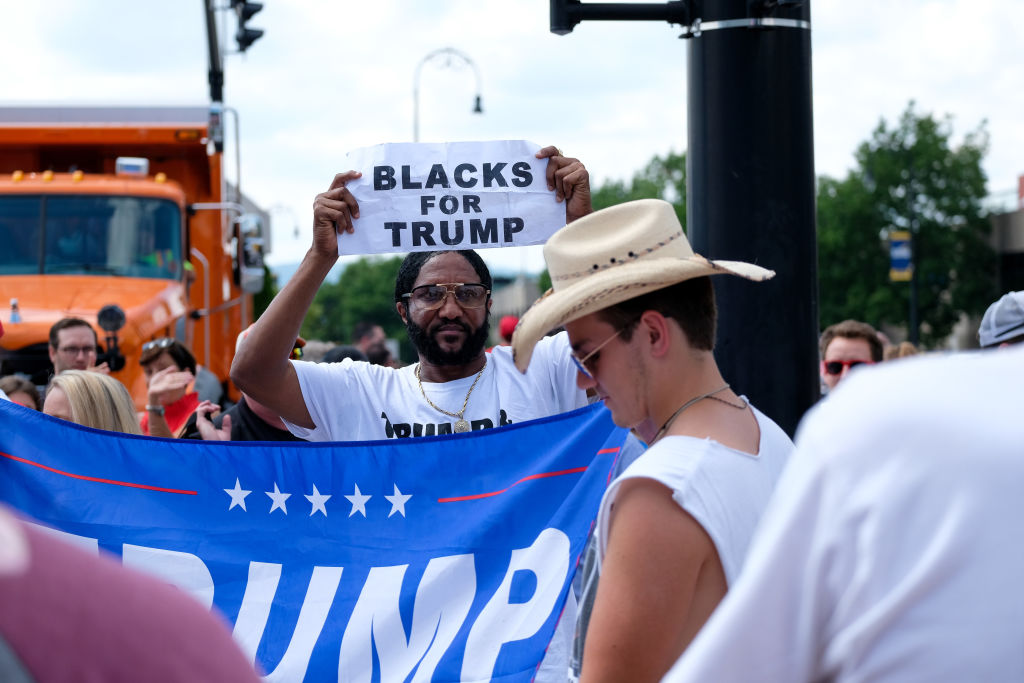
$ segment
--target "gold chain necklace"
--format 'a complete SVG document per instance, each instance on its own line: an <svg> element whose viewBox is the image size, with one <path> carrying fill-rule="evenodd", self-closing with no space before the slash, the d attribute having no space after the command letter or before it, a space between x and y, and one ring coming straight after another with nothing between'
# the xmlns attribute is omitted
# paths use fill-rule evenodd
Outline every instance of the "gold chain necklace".
<svg viewBox="0 0 1024 683"><path fill-rule="evenodd" d="M436 410L448 416L458 418L454 426L454 433L464 433L470 431L470 424L463 417L467 407L469 399L477 383L481 377L487 364L487 359L485 354L484 359L484 365L478 373L467 393L461 410L456 413L450 412L441 408L432 402L425 393L420 375L421 364L417 364L415 374L421 394L428 404Z"/></svg>
<svg viewBox="0 0 1024 683"><path fill-rule="evenodd" d="M676 410L665 422L651 441L650 444L654 444L664 433L670 425L680 414L693 405L702 400L709 398L718 401L738 410L742 410L746 408L748 404L738 405L734 404L729 401L720 398L714 395L729 388L730 385L727 383L716 389L700 395L687 401Z"/></svg>

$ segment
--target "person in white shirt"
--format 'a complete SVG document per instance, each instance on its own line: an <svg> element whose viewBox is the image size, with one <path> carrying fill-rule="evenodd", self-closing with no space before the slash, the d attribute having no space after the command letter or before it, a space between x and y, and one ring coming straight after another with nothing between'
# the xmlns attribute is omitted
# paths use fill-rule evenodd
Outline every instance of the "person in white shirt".
<svg viewBox="0 0 1024 683"><path fill-rule="evenodd" d="M757 681L794 683L816 681L1024 681L1024 531L1020 530L1024 513L1024 422L1020 415L1020 388L1024 383L1024 346L996 353L978 352L906 359L847 379L831 398L815 407L798 429L797 448L758 531L741 576L699 636L665 679L668 683Z"/></svg>
<svg viewBox="0 0 1024 683"><path fill-rule="evenodd" d="M352 219L358 216L359 205L344 184L360 174L351 171L337 175L329 190L319 195L314 204L314 243L297 271L252 328L246 344L237 352L231 369L232 380L241 390L282 417L293 434L309 441L350 441L437 435L481 429L548 416L586 405L586 394L574 386L574 369L567 357L565 335L548 340L540 354L551 362L540 362L524 377L512 365L510 349L502 347L489 354L485 351L489 330L491 276L481 257L473 250L412 253L405 259L396 279L395 306L419 355L418 362L399 369L348 360L331 365L287 360L303 319L320 285L339 257L338 244L353 229ZM565 203L567 223L591 211L588 172L578 160L561 156L555 147L546 147L536 156L548 159L547 181Z"/></svg>
<svg viewBox="0 0 1024 683"><path fill-rule="evenodd" d="M754 528L793 446L787 434L725 383L713 358L716 310L710 275L731 273L757 282L772 277L774 272L748 263L709 260L692 252L671 203L650 199L621 204L588 215L556 232L543 249L553 288L522 316L511 342L519 368L533 367L542 336L554 327L565 326L578 370L578 387L596 392L619 426L635 429L650 447L611 484L601 504L597 528L601 575L583 649L581 681L657 681L669 668L715 608L739 572Z"/></svg>
<svg viewBox="0 0 1024 683"><path fill-rule="evenodd" d="M332 364L287 360L303 320L321 283L339 258L338 241L354 230L352 219L359 216L358 204L345 184L361 174L351 171L336 175L329 189L314 200L314 242L294 275L255 324L233 362L230 377L240 390L283 418L292 434L310 441L359 441L450 434L494 427L553 415L587 405L586 393L575 386L575 369L568 357L568 345L564 333L543 343L536 365L524 376L514 367L509 346L485 352L489 331L491 275L475 250L416 252L405 258L396 280L394 304L418 353L418 362L399 369L348 359ZM567 223L591 211L589 173L577 159L563 157L555 147L545 147L536 156L549 159L546 171L549 188L565 206ZM575 607L571 599L535 680L564 680L567 669Z"/></svg>

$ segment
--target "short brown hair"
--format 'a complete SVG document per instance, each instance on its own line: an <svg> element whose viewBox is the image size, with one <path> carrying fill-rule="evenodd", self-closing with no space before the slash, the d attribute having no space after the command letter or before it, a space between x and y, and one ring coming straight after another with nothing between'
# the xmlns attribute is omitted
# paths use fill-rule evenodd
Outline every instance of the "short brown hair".
<svg viewBox="0 0 1024 683"><path fill-rule="evenodd" d="M99 345L97 335L90 323L83 319L72 317L67 317L58 321L51 326L49 333L49 344L55 351L59 346L59 338L58 333L62 330L77 327L85 327L91 330L93 333L95 345Z"/></svg>
<svg viewBox="0 0 1024 683"><path fill-rule="evenodd" d="M714 292L710 277L705 276L683 281L610 306L598 312L598 317L617 328L623 328L623 340L630 341L633 327L645 311L653 310L677 321L685 333L692 348L710 351L714 349L717 314Z"/></svg>
<svg viewBox="0 0 1024 683"><path fill-rule="evenodd" d="M827 327L821 335L819 346L821 356L824 360L826 351L830 343L837 337L865 340L869 346L872 361L880 363L883 359L883 347L876 330L870 324L850 319Z"/></svg>
<svg viewBox="0 0 1024 683"><path fill-rule="evenodd" d="M0 390L9 396L15 393L24 393L28 395L34 403L34 407L37 411L42 409L42 402L36 385L30 380L17 375L8 375L0 378Z"/></svg>
<svg viewBox="0 0 1024 683"><path fill-rule="evenodd" d="M169 337L159 339L143 343L139 364L144 367L152 362L165 352L168 354L179 370L188 370L195 376L197 363L192 353L181 342Z"/></svg>

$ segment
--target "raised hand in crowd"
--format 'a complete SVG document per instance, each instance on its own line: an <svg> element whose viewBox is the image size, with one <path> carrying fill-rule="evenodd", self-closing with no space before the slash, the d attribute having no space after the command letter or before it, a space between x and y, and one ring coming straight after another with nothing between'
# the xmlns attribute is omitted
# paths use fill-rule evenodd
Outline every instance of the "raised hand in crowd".
<svg viewBox="0 0 1024 683"><path fill-rule="evenodd" d="M87 370L93 372L97 372L105 375L109 375L111 371L107 362L105 361L96 365L88 367Z"/></svg>
<svg viewBox="0 0 1024 683"><path fill-rule="evenodd" d="M153 374L148 389L148 404L153 405L166 405L180 398L181 394L194 380L193 374L187 370L180 370L173 365L160 370Z"/></svg>
<svg viewBox="0 0 1024 683"><path fill-rule="evenodd" d="M221 426L219 429L213 424L211 417L220 411L220 407L211 401L205 400L199 404L195 412L196 416L196 425L203 440L212 441L231 441L231 418L230 414L226 414L223 418Z"/></svg>

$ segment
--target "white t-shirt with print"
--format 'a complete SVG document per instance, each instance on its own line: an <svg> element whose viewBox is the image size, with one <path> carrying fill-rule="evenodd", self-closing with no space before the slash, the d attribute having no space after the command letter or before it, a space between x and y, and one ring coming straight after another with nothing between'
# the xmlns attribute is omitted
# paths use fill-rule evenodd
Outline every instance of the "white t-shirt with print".
<svg viewBox="0 0 1024 683"><path fill-rule="evenodd" d="M1024 384L1024 348L902 359L858 371L842 382L800 425L796 450L756 534L740 577L681 659L663 681L671 682L948 681L1024 681L1024 426L1020 389Z"/></svg>
<svg viewBox="0 0 1024 683"><path fill-rule="evenodd" d="M456 420L432 408L423 397L414 374L416 364L397 369L346 359L339 363L327 364L293 361L307 409L317 428L306 429L285 421L285 425L295 435L310 441L361 441L452 433ZM487 363L470 396L464 416L474 430L527 421L569 411L587 405L586 393L576 386L577 371L569 356L568 334L562 332L537 343L526 374L520 373L513 363L510 346L497 346L487 353ZM555 633L548 647L535 679L539 683L559 683L566 680L576 614L576 601L571 591ZM423 382L423 390L437 406L458 413L476 377L472 376L444 383Z"/></svg>
<svg viewBox="0 0 1024 683"><path fill-rule="evenodd" d="M339 363L328 364L293 361L307 409L316 428L307 429L285 422L291 433L310 441L361 441L452 433L456 420L431 407L420 391L415 374L416 364L397 369L346 359ZM587 405L586 393L576 386L576 367L570 360L567 334L562 332L538 342L526 374L520 373L512 361L511 346L499 346L487 353L487 363L470 396L464 416L474 430L527 421L569 411ZM444 383L423 382L423 390L434 404L452 413L458 413L476 378L476 374Z"/></svg>

